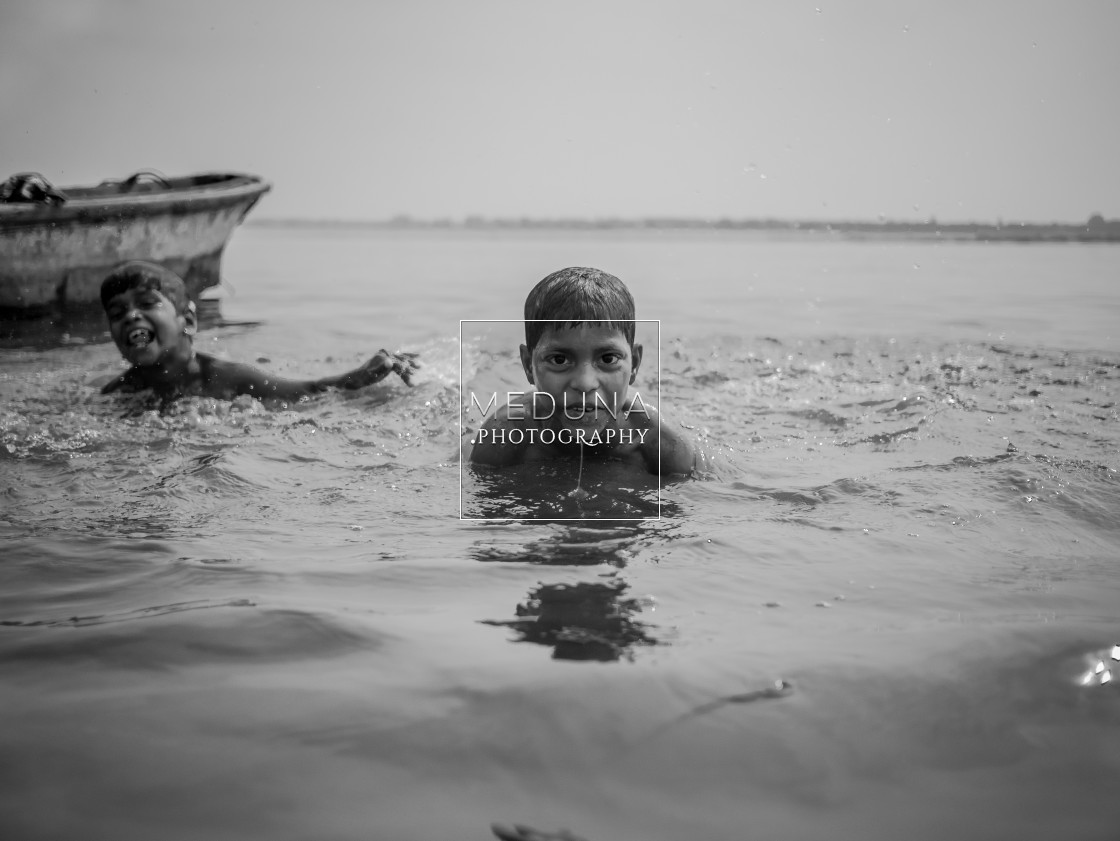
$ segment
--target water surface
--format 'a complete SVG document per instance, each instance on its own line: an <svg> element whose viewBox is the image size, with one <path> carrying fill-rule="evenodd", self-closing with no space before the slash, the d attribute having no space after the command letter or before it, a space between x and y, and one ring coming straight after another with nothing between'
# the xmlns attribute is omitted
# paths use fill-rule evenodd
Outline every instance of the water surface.
<svg viewBox="0 0 1120 841"><path fill-rule="evenodd" d="M489 839L491 821L570 829L590 840L1115 838L1120 815L1120 691L1092 671L1120 640L1120 434L1116 407L1120 394L1120 250L1108 246L770 241L735 234L399 233L248 227L237 232L226 256L226 318L262 324L203 331L201 348L289 375L319 375L355 366L381 346L421 351L426 366L414 389L395 382L288 406L191 399L162 416L140 397L100 397L95 386L121 369L115 350L101 338L0 352L0 706L0 823L5 838ZM651 327L640 385L704 444L713 468L697 480L661 482L605 464L585 464L586 499L572 497L579 465L566 463L476 473L460 466L460 445L476 423L461 403L461 389L522 390L516 320L529 287L564 265L597 265L626 280Z"/></svg>

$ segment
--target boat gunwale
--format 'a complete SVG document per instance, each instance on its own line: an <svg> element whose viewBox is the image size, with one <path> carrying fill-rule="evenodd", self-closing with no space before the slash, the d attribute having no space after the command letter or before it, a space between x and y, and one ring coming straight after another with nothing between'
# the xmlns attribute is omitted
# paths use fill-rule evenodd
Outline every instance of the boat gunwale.
<svg viewBox="0 0 1120 841"><path fill-rule="evenodd" d="M262 177L241 173L205 173L189 179L216 177L224 180L203 184L176 185L171 178L172 186L146 192L72 198L61 204L0 203L0 231L37 225L87 221L94 222L105 219L166 213L177 215L233 204L250 199L255 200L272 188Z"/></svg>

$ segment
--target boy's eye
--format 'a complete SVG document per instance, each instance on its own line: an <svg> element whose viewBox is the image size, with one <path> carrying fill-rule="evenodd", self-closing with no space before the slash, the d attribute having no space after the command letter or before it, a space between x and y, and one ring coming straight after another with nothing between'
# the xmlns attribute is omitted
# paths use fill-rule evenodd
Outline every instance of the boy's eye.
<svg viewBox="0 0 1120 841"><path fill-rule="evenodd" d="M560 353L554 353L546 356L545 360L548 364L556 366L563 366L567 361L567 355Z"/></svg>
<svg viewBox="0 0 1120 841"><path fill-rule="evenodd" d="M614 352L603 353L602 360L605 364L612 365L617 364L622 358L622 354Z"/></svg>

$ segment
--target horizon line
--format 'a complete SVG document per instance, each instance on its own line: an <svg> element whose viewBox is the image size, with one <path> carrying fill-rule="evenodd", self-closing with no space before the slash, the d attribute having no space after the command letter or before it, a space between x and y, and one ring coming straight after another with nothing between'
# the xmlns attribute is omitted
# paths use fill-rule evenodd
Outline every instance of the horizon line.
<svg viewBox="0 0 1120 841"><path fill-rule="evenodd" d="M1107 219L1097 212L1082 221L1073 222L1065 221L1030 222L998 219L994 221L944 221L932 216L924 220L895 219L882 217L874 220L848 219L760 217L640 216L560 217L532 216L487 216L472 214L461 217L424 218L403 214L381 219L350 217L253 216L245 224L274 225L328 225L395 228L566 228L597 229L610 228L751 229L801 231L819 229L826 230L865 229L949 230L1058 229L1091 231L1120 228L1120 218Z"/></svg>

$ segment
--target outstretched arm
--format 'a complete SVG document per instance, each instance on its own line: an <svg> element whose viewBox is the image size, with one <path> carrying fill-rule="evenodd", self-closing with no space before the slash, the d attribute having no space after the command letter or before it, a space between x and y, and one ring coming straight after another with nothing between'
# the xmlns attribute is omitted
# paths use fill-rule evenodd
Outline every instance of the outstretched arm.
<svg viewBox="0 0 1120 841"><path fill-rule="evenodd" d="M127 382L127 372L114 378L101 387L100 394L109 394L117 391L124 387Z"/></svg>
<svg viewBox="0 0 1120 841"><path fill-rule="evenodd" d="M305 396L324 392L332 388L357 389L380 381L394 371L407 383L411 384L412 373L419 367L414 353L395 354L382 350L360 367L344 374L313 380L288 379L268 374L246 364L208 358L202 374L203 392L210 396L227 397L245 394L262 399L278 399L293 400Z"/></svg>
<svg viewBox="0 0 1120 841"><path fill-rule="evenodd" d="M359 368L337 376L320 379L315 383L324 389L331 387L350 389L357 389L380 381L392 373L397 373L405 383L411 385L411 379L414 372L420 366L416 359L417 353L392 353L382 348L372 358Z"/></svg>

